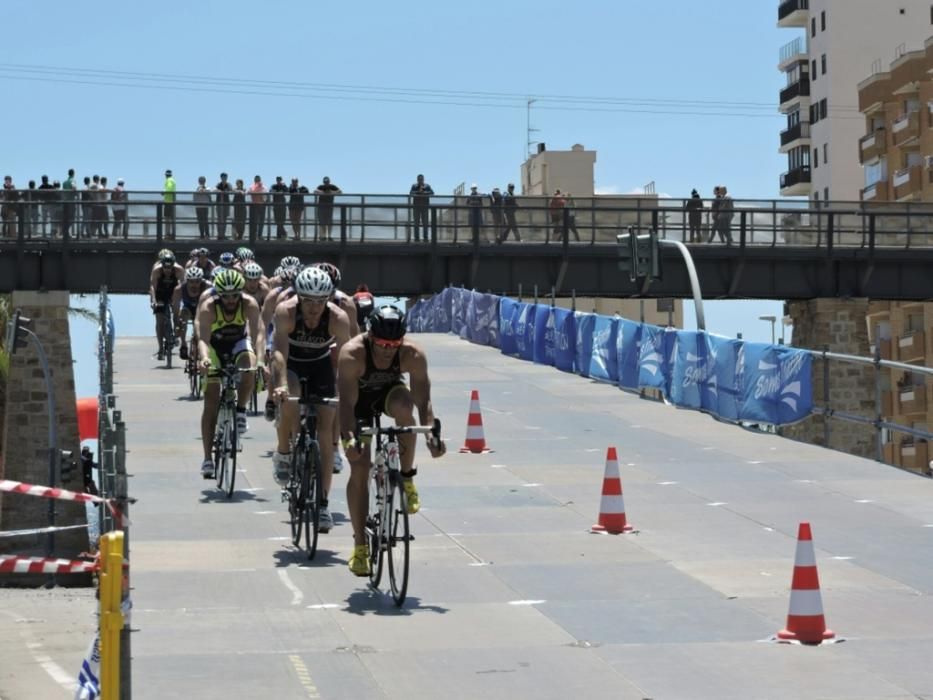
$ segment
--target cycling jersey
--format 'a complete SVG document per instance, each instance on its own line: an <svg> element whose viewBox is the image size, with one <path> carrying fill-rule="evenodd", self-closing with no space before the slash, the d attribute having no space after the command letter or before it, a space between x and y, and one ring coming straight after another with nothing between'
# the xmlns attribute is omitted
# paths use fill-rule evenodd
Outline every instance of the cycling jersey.
<svg viewBox="0 0 933 700"><path fill-rule="evenodd" d="M173 266L171 273L167 275L161 270L155 286L155 298L156 302L170 305L174 290L178 283L178 279Z"/></svg>
<svg viewBox="0 0 933 700"><path fill-rule="evenodd" d="M237 306L232 319L227 319L224 313L222 302L215 295L214 302L215 319L211 326L211 333L208 341L212 365L215 369L220 367L223 361L235 361L239 355L245 352L252 352L251 342L248 333L248 324L245 311L245 304L242 299Z"/></svg>
<svg viewBox="0 0 933 700"><path fill-rule="evenodd" d="M289 365L293 362L302 363L312 362L325 358L329 358L330 346L336 341L329 331L330 311L329 306L325 308L317 325L313 328L307 328L301 310L300 302L296 305L295 322L295 328L289 336Z"/></svg>
<svg viewBox="0 0 933 700"><path fill-rule="evenodd" d="M370 425L376 414L387 413L389 402L392 394L395 390L406 386L402 379L402 372L400 368L400 351L396 353L389 367L385 369L375 367L369 338L364 338L365 360L366 366L363 374L358 381L359 393L354 412L356 418Z"/></svg>
<svg viewBox="0 0 933 700"><path fill-rule="evenodd" d="M199 286L197 293L193 296L189 294L187 283L183 284L181 290L181 299L182 309L190 312L193 317L196 312L199 298L206 288L207 284L202 282Z"/></svg>

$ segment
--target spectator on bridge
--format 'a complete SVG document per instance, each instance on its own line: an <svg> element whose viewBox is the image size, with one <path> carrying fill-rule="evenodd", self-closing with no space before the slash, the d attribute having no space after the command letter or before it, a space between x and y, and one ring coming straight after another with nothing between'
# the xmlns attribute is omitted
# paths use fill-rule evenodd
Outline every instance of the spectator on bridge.
<svg viewBox="0 0 933 700"><path fill-rule="evenodd" d="M68 176L62 185L62 198L63 202L62 215L62 236L70 234L72 225L75 223L76 209L75 200L78 196L75 180L75 172L73 168L68 170Z"/></svg>
<svg viewBox="0 0 933 700"><path fill-rule="evenodd" d="M494 240L498 241L500 237L503 226L504 214L504 204L503 197L499 188L495 186L490 195L490 210L493 223L493 230Z"/></svg>
<svg viewBox="0 0 933 700"><path fill-rule="evenodd" d="M54 187L50 182L48 175L41 175L37 196L38 200L41 205L41 235L47 235L50 231L50 224L52 207L49 205Z"/></svg>
<svg viewBox="0 0 933 700"><path fill-rule="evenodd" d="M501 244L505 241L510 232L515 232L516 243L522 241L516 221L516 209L518 205L514 192L515 186L513 183L508 183L507 190L503 195L503 211L505 219L505 228L497 242Z"/></svg>
<svg viewBox="0 0 933 700"><path fill-rule="evenodd" d="M413 235L416 242L420 240L420 230L423 229L425 241L429 240L429 213L430 197L434 195L434 192L430 185L425 183L424 174L419 174L416 179L416 183L411 186L410 195L413 217Z"/></svg>
<svg viewBox="0 0 933 700"><path fill-rule="evenodd" d="M282 176L276 176L276 182L269 188L272 195L273 215L276 228L276 239L287 239L286 220L286 196L289 191L289 187L284 182Z"/></svg>
<svg viewBox="0 0 933 700"><path fill-rule="evenodd" d="M233 221L234 239L239 240L243 239L246 228L247 212L245 182L241 179L237 179L235 185L232 198L233 206Z"/></svg>
<svg viewBox="0 0 933 700"><path fill-rule="evenodd" d="M483 223L483 218L482 211L484 200L484 196L478 192L478 185L474 183L471 186L469 195L466 198L466 204L468 212L468 224L470 228L470 233L474 240L478 240Z"/></svg>
<svg viewBox="0 0 933 700"><path fill-rule="evenodd" d="M62 194L60 181L55 180L52 184L52 189L47 193L48 199L46 206L50 208L50 236L55 238L62 229L64 206L64 197L69 195Z"/></svg>
<svg viewBox="0 0 933 700"><path fill-rule="evenodd" d="M109 222L110 218L108 201L110 197L110 191L108 187L108 181L106 176L101 176L97 193L97 201L95 206L96 216L98 223L98 230L102 232L102 237L109 237Z"/></svg>
<svg viewBox="0 0 933 700"><path fill-rule="evenodd" d="M220 181L215 185L216 195L217 223L218 240L223 240L225 237L227 221L229 217L230 194L233 189L232 185L228 182L228 175L225 171L220 174Z"/></svg>
<svg viewBox="0 0 933 700"><path fill-rule="evenodd" d="M25 235L29 238L39 234L39 194L36 188L36 182L33 180L29 180L25 191L21 193L24 203L23 208Z"/></svg>
<svg viewBox="0 0 933 700"><path fill-rule="evenodd" d="M715 213L715 231L718 232L721 241L725 242L727 246L733 243L731 232L731 224L734 214L734 209L732 199L728 195L726 186L720 186L718 189L718 202Z"/></svg>
<svg viewBox="0 0 933 700"><path fill-rule="evenodd" d="M334 194L342 194L342 190L337 186L332 184L329 177L325 176L321 184L316 188L315 193L317 196L317 213L318 235L318 240L332 240L331 235L331 231L333 220Z"/></svg>
<svg viewBox="0 0 933 700"><path fill-rule="evenodd" d="M266 194L267 190L262 180L260 175L255 175L253 183L249 188L250 210L250 240L262 238L266 208Z"/></svg>
<svg viewBox="0 0 933 700"><path fill-rule="evenodd" d="M2 219L3 233L5 237L16 237L17 202L19 199L19 194L13 183L12 176L8 175L4 177L2 206L0 206L0 219Z"/></svg>
<svg viewBox="0 0 933 700"><path fill-rule="evenodd" d="M548 203L548 209L551 226L551 231L554 235L556 240L562 240L563 218L563 212L565 205L565 198L558 187ZM547 234L545 243L549 242L550 234Z"/></svg>
<svg viewBox="0 0 933 700"><path fill-rule="evenodd" d="M102 231L102 225L100 207L100 176L96 174L92 176L90 185L88 186L89 196L90 222L90 230L89 235L94 236L101 237Z"/></svg>
<svg viewBox="0 0 933 700"><path fill-rule="evenodd" d="M114 221L113 236L116 238L121 236L125 239L128 235L127 218L127 194L124 187L125 183L124 178L118 178L117 183L111 192L110 198Z"/></svg>
<svg viewBox="0 0 933 700"><path fill-rule="evenodd" d="M691 193L691 198L685 201L684 205L684 209L687 215L687 221L689 229L689 242L702 242L701 224L702 222L702 211L704 207L704 203L697 190L693 189Z"/></svg>
<svg viewBox="0 0 933 700"><path fill-rule="evenodd" d="M714 198L711 203L710 208L709 225L710 229L709 234L707 239L707 243L712 243L714 237L717 231L717 214L719 206L721 202L720 190L720 186L714 186L713 195L714 193Z"/></svg>
<svg viewBox="0 0 933 700"><path fill-rule="evenodd" d="M211 201L211 191L206 185L206 176L199 176L197 188L193 194L193 198L200 239L209 239L209 225L208 220Z"/></svg>
<svg viewBox="0 0 933 700"><path fill-rule="evenodd" d="M91 189L91 178L86 175L83 179L84 187L80 194L81 202L82 223L81 227L84 237L90 237L93 218L93 195Z"/></svg>
<svg viewBox="0 0 933 700"><path fill-rule="evenodd" d="M174 240L176 233L176 191L177 187L171 169L165 170L165 179L163 187L163 217L165 224L165 234L167 238Z"/></svg>
<svg viewBox="0 0 933 700"><path fill-rule="evenodd" d="M573 232L576 241L580 242L580 237L576 226L575 219L576 206L571 193L567 192L565 195L565 209L567 213L567 225L568 231L564 233L569 237L569 232Z"/></svg>
<svg viewBox="0 0 933 700"><path fill-rule="evenodd" d="M310 194L309 188L299 184L299 177L292 177L288 191L290 195L288 204L289 216L293 231L295 241L301 240L301 227L305 209L305 195Z"/></svg>

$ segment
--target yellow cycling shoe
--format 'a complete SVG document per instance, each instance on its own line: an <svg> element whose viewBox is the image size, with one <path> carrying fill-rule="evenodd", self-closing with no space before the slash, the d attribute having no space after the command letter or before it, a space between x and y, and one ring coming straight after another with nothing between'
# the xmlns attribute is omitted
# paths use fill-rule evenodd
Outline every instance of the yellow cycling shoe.
<svg viewBox="0 0 933 700"><path fill-rule="evenodd" d="M407 509L409 514L414 514L418 512L420 508L420 498L416 487L412 478L402 478L402 485L406 496L408 508Z"/></svg>
<svg viewBox="0 0 933 700"><path fill-rule="evenodd" d="M371 570L370 566L368 546L366 544L355 546L348 564L350 570L355 576L362 577L366 577L370 576Z"/></svg>

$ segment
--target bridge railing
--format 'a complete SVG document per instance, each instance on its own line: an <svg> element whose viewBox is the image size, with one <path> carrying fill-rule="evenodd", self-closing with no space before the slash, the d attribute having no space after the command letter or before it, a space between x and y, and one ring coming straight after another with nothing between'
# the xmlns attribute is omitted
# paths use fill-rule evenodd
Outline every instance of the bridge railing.
<svg viewBox="0 0 933 700"><path fill-rule="evenodd" d="M409 243L419 240L448 245L492 245L508 232L507 242L516 242L515 227L523 242L551 245L589 245L615 245L617 233L632 228L657 231L661 237L695 244L720 243L728 236L740 247L899 248L933 246L933 203L815 202L774 200L733 200L733 215L725 221L714 214L709 199L698 212L686 209L687 200L639 196L607 195L571 198L563 207L554 207L550 197L519 196L514 209L493 206L488 196L477 200L458 195L432 197L424 208L407 195L365 194L338 194L331 203L312 194L276 202L267 193L265 203L216 201L216 192L207 203L194 202L195 192L177 192L173 203L156 191L129 191L124 202L81 200L79 191L67 199L56 189L51 199L37 200L36 190L18 191L2 204L1 246L13 242L25 244L62 242L72 246L95 245L105 237L111 246L125 241L142 242L184 241L195 246L206 240L253 245L267 241L324 241L326 236L345 244L376 242Z"/></svg>

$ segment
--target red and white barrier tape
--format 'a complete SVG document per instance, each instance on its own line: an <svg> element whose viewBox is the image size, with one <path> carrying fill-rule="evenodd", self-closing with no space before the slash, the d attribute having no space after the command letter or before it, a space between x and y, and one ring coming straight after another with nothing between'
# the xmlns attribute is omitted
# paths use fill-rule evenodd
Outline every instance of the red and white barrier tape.
<svg viewBox="0 0 933 700"><path fill-rule="evenodd" d="M77 573L89 573L97 570L99 566L97 562L88 562L76 560L42 558L40 557L23 557L0 555L0 573L60 574Z"/></svg>
<svg viewBox="0 0 933 700"><path fill-rule="evenodd" d="M47 534L56 532L80 529L86 529L89 527L86 523L82 525L62 526L37 528L18 530L0 531L0 538L5 538L22 536Z"/></svg>
<svg viewBox="0 0 933 700"><path fill-rule="evenodd" d="M124 527L130 525L129 520L125 518L121 510L116 506L112 500L105 499L99 496L57 488L27 484L20 482L8 480L0 480L0 492L19 493L25 495L35 496L52 499L78 502L105 503L108 507L116 520Z"/></svg>

